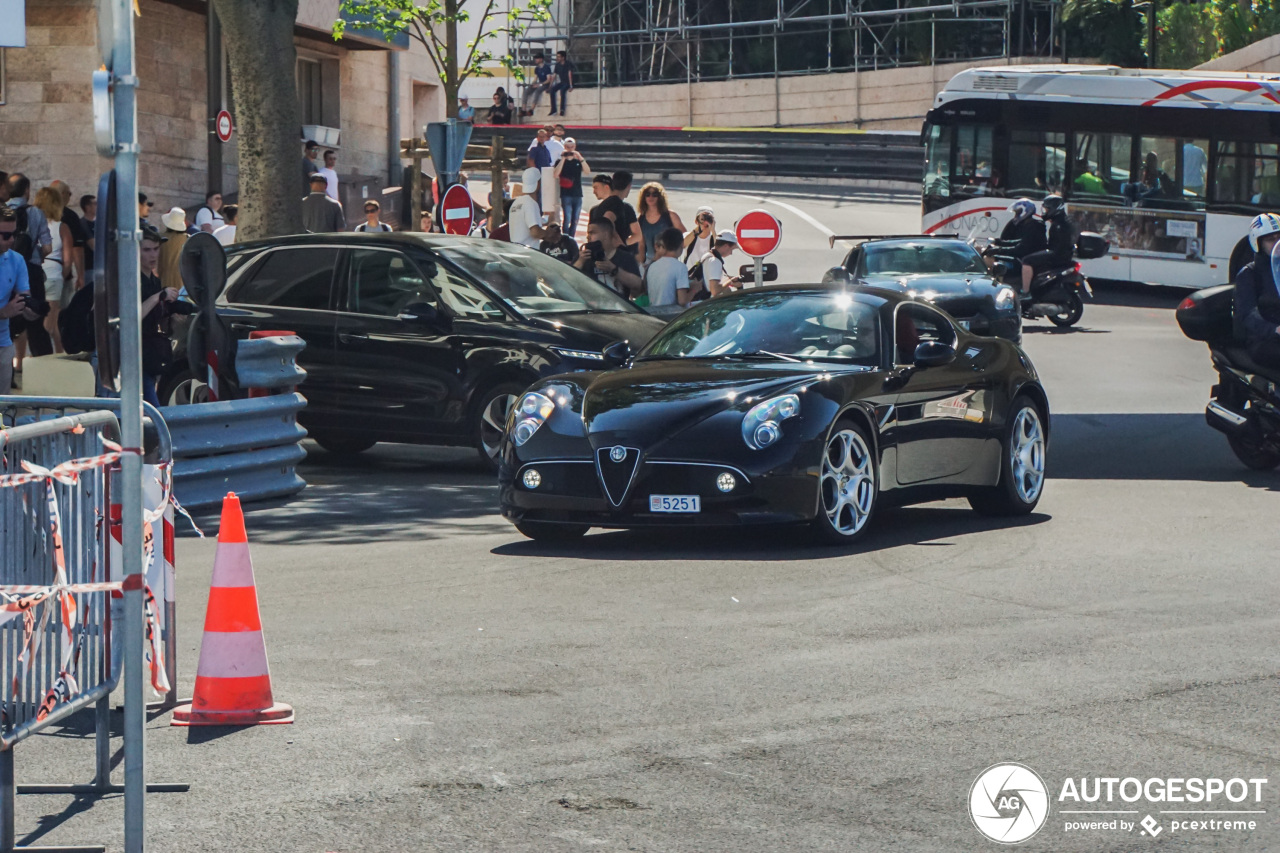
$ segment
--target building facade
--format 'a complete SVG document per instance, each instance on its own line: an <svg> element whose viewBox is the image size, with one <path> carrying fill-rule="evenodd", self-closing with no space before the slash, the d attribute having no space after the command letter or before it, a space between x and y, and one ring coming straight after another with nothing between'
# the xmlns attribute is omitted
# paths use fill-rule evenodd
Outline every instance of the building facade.
<svg viewBox="0 0 1280 853"><path fill-rule="evenodd" d="M445 108L438 79L420 45L414 42L389 45L380 38L349 33L335 43L331 26L339 14L338 0L301 0L295 34L298 94L306 133L327 138L337 155L345 202L374 196L399 183L398 139L421 133L423 123L443 119ZM212 33L206 0L140 0L136 31L141 190L156 202L155 223L162 212L179 205L193 214L211 188L233 197L237 190L237 137L220 144L213 133L213 119L221 108L235 113L225 55L215 18ZM57 178L67 181L76 195L95 192L99 175L111 165L95 153L90 77L100 64L95 0L26 0L27 47L3 49L0 79L0 170L25 172L37 188Z"/></svg>

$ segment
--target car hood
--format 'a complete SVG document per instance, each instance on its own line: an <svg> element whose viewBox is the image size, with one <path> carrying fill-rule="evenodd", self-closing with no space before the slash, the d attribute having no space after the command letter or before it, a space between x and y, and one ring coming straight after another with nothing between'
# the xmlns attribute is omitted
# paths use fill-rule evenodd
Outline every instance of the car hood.
<svg viewBox="0 0 1280 853"><path fill-rule="evenodd" d="M585 312L548 315L529 318L528 322L534 327L561 335L567 344L577 347L598 350L619 340L628 340L633 352L638 350L666 325L664 320L645 314L638 313L598 312L594 313Z"/></svg>
<svg viewBox="0 0 1280 853"><path fill-rule="evenodd" d="M934 302L934 297L925 295L931 291L939 298L974 296L991 296L996 283L991 277L975 273L966 275L945 273L946 274L925 274L882 276L867 276L862 279L863 284L906 292L914 291L922 297Z"/></svg>
<svg viewBox="0 0 1280 853"><path fill-rule="evenodd" d="M810 384L818 376L813 366L788 362L768 363L701 360L664 360L638 363L632 367L595 374L582 388L582 417L590 443L596 448L622 442L650 448L728 409L744 410L758 402Z"/></svg>

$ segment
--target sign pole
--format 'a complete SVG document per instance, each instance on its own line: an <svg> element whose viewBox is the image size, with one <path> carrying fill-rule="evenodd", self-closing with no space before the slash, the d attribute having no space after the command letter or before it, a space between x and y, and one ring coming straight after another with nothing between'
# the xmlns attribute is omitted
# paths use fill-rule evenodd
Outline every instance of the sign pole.
<svg viewBox="0 0 1280 853"><path fill-rule="evenodd" d="M118 282L120 323L121 437L125 452L121 459L124 624L123 629L124 703L124 812L126 853L143 853L145 837L145 712L143 642L144 603L143 598L142 393L139 231L137 207L139 146L137 142L135 48L132 0L100 0L100 5L109 5L114 22L114 43L110 65L114 111L117 230L113 237L118 243Z"/></svg>
<svg viewBox="0 0 1280 853"><path fill-rule="evenodd" d="M759 256L754 258L754 268L753 287L760 287L763 283L763 258Z"/></svg>
<svg viewBox="0 0 1280 853"><path fill-rule="evenodd" d="M490 165L491 188L490 197L489 233L493 233L504 224L505 218L503 184L505 179L505 170L503 160L504 137L499 135L493 137L491 142Z"/></svg>

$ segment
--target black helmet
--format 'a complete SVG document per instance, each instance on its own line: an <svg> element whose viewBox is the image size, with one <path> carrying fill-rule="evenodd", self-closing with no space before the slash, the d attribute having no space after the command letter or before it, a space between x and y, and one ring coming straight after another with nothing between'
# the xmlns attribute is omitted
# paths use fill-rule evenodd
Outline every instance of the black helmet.
<svg viewBox="0 0 1280 853"><path fill-rule="evenodd" d="M1065 212L1065 201L1061 196L1055 195L1049 195L1044 198L1042 204L1043 215L1045 219L1053 218Z"/></svg>

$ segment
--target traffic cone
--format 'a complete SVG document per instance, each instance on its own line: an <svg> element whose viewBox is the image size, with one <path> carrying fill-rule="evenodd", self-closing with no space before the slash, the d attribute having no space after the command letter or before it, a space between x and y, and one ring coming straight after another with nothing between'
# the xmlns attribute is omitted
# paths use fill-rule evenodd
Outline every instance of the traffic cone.
<svg viewBox="0 0 1280 853"><path fill-rule="evenodd" d="M192 703L174 709L172 726L284 724L295 721L291 706L274 702L250 556L243 516L238 497L229 492L224 500L203 636Z"/></svg>

